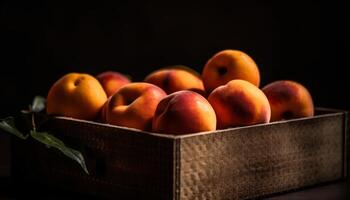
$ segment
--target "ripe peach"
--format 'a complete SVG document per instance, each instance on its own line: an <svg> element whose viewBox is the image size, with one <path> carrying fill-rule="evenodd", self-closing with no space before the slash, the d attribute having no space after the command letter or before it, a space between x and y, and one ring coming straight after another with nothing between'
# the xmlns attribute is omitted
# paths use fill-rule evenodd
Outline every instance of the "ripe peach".
<svg viewBox="0 0 350 200"><path fill-rule="evenodd" d="M200 76L196 74L196 72L187 68L183 66L172 66L174 67L165 68L155 71L150 74L145 78L145 82L151 83L156 85L161 88L168 94L170 94L177 91L184 90L192 90L203 94L204 92L204 88L203 83Z"/></svg>
<svg viewBox="0 0 350 200"><path fill-rule="evenodd" d="M270 119L271 112L269 103L267 98L261 90L257 87L249 82L242 80L237 79L229 82L226 85L220 86L211 93L208 98L216 113L217 119L217 124L218 128L222 129L226 128L239 126L250 125L261 123L268 123Z"/></svg>
<svg viewBox="0 0 350 200"><path fill-rule="evenodd" d="M305 117L309 117L314 115L314 110L313 101L311 96L309 92L304 86L299 83L293 81L287 80L276 81L271 83L267 85L262 89L265 94L270 102L271 110L271 121L275 121L283 119L287 119Z"/></svg>
<svg viewBox="0 0 350 200"><path fill-rule="evenodd" d="M93 76L86 74L73 73L69 73L61 78L56 82L54 84L49 91L47 98L47 113L51 115L59 115L76 118L90 120L94 120L97 116L100 110L103 105L107 100L107 96L99 82Z"/></svg>
<svg viewBox="0 0 350 200"><path fill-rule="evenodd" d="M216 130L216 117L215 112L209 103L204 97L197 93L192 91L182 90L171 94L164 98L159 104L156 111L153 121L152 130L155 132L169 134L176 134L174 135L182 134Z"/></svg>
<svg viewBox="0 0 350 200"><path fill-rule="evenodd" d="M234 79L241 79L250 82L259 88L260 80L260 76L258 68L256 64L252 58L244 52L236 50L224 50L219 52L209 59L204 68L202 74L204 85L207 92L209 93L217 87L225 84L230 81Z"/></svg>
<svg viewBox="0 0 350 200"><path fill-rule="evenodd" d="M104 115L107 123L116 125L120 126L124 126L134 128L142 130L150 130L152 125L152 119L154 115L157 105L166 94L162 89L152 84L140 82L134 82L126 85L122 87L113 95L109 99L105 106L108 106L104 110Z"/></svg>
<svg viewBox="0 0 350 200"><path fill-rule="evenodd" d="M118 89L126 84L130 83L130 80L126 76L114 71L107 71L97 75L96 77L101 84L107 95L109 97L115 93Z"/></svg>

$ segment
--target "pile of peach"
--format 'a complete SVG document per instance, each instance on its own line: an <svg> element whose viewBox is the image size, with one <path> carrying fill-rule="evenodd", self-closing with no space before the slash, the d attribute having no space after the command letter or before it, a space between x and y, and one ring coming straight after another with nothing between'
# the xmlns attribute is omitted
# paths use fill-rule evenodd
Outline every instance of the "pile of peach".
<svg viewBox="0 0 350 200"><path fill-rule="evenodd" d="M205 65L201 76L189 68L178 66L160 69L148 75L143 82L132 82L125 76L117 72L111 71L105 72L94 77L88 74L70 73L58 80L51 88L47 97L47 114L52 115L57 115L88 120L93 120L105 123L148 131L167 134L184 134L256 124L279 120L313 116L314 112L313 102L310 94L306 88L297 82L286 80L276 81L267 85L259 90L260 78L259 70L253 59L243 52L235 50L224 50L214 55Z"/></svg>

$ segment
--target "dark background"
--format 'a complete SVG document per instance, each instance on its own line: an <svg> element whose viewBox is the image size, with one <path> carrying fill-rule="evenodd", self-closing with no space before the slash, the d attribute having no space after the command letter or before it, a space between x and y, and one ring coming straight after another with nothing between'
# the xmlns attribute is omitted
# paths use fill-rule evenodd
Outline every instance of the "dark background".
<svg viewBox="0 0 350 200"><path fill-rule="evenodd" d="M113 70L128 74L136 81L141 81L151 71L168 65L183 64L201 72L206 61L215 53L224 49L239 49L249 54L259 66L262 80L261 86L278 79L291 79L302 83L310 90L316 106L335 108L350 110L349 85L348 76L346 72L348 53L349 22L347 18L345 1L274 1L231 1L191 2L181 3L177 1L166 1L162 3L152 3L148 1L114 1L111 5L96 1L92 3L75 1L66 2L60 1L41 2L29 1L0 0L0 118L16 113L27 106L36 94L46 96L49 89L55 81L68 72L84 72L95 75L106 70ZM305 191L285 196L285 199L295 198L302 199L330 199L337 197L344 200L349 181ZM0 176L8 175L9 170L8 161L10 161L8 135L0 135ZM8 180L1 180L0 185L3 191L12 191Z"/></svg>
<svg viewBox="0 0 350 200"><path fill-rule="evenodd" d="M349 25L345 15L345 3L341 1L316 2L312 1L275 2L269 1L234 1L224 2L214 1L206 3L191 2L181 3L174 1L159 3L123 1L116 1L112 4L105 4L98 1L91 3L50 1L46 3L37 3L32 1L22 2L6 0L0 2L0 51L0 78L1 100L0 118L25 108L36 94L46 96L51 85L63 75L69 72L86 72L94 75L105 70L114 70L131 75L134 81L140 81L151 71L168 65L183 64L201 72L206 61L215 53L224 49L238 49L244 51L253 57L260 69L262 80L262 86L272 81L280 79L292 79L305 85L312 93L315 105L319 106L346 109L350 110L348 90L349 84L345 70L346 38L350 33L344 29Z"/></svg>

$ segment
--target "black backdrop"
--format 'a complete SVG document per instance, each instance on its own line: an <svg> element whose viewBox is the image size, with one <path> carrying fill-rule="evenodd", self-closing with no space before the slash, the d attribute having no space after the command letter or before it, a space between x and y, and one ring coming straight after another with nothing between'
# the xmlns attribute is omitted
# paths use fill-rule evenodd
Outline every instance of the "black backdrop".
<svg viewBox="0 0 350 200"><path fill-rule="evenodd" d="M106 4L96 1L94 3L54 2L47 3L23 2L4 0L0 2L0 59L0 77L1 101L0 118L26 107L36 93L45 96L51 85L60 77L69 72L86 72L94 75L105 70L114 70L131 75L134 81L140 81L151 71L164 66L178 64L186 65L200 72L208 58L218 51L230 48L245 51L256 61L261 71L262 85L278 79L293 79L303 84L311 91L316 106L350 109L349 100L345 57L346 37L350 34L345 29L349 24L346 19L345 4L341 1L318 2L308 1L299 1L277 3L270 1L232 1L228 3L213 1L209 3L195 2L179 3L175 1L159 3L124 1L116 1L112 4Z"/></svg>

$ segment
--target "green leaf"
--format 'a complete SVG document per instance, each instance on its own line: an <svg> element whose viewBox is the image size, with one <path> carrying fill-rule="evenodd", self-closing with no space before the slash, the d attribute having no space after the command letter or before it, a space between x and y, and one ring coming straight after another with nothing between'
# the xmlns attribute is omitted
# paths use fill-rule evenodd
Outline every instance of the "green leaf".
<svg viewBox="0 0 350 200"><path fill-rule="evenodd" d="M50 134L46 132L37 132L32 130L31 133L30 131L32 137L38 141L48 146L49 147L53 147L61 151L63 154L79 163L79 164L88 175L89 173L87 169L83 155L78 151L74 149L67 147L61 140Z"/></svg>
<svg viewBox="0 0 350 200"><path fill-rule="evenodd" d="M32 112L40 112L45 109L45 107L46 99L44 97L40 96L35 96L35 97L32 104L31 108Z"/></svg>
<svg viewBox="0 0 350 200"><path fill-rule="evenodd" d="M18 137L24 140L28 138L29 135L28 134L26 135L22 134L15 126L15 122L13 117L8 117L4 119L1 119L0 122L0 129L1 129Z"/></svg>

